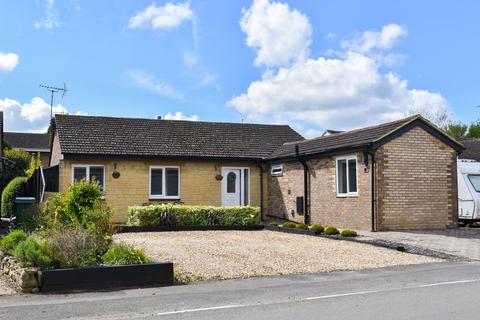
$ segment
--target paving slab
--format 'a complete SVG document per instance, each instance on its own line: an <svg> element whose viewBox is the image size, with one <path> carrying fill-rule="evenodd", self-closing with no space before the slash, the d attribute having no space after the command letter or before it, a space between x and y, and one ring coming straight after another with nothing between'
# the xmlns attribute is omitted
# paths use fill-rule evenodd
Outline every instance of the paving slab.
<svg viewBox="0 0 480 320"><path fill-rule="evenodd" d="M462 228L458 229L452 229L433 231L402 231L374 232L359 232L360 235L367 238L378 239L427 249L442 252L451 255L466 258L472 260L480 260L480 228Z"/></svg>

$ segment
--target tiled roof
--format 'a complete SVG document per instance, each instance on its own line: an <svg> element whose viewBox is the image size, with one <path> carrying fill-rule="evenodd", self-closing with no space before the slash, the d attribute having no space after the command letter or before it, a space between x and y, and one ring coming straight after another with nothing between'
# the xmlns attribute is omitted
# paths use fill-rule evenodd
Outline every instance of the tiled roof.
<svg viewBox="0 0 480 320"><path fill-rule="evenodd" d="M235 159L257 159L266 157L285 142L303 140L303 137L287 125L271 125L190 121L126 118L69 115L56 115L55 120L62 154L81 155L96 155L154 157L218 158Z"/></svg>
<svg viewBox="0 0 480 320"><path fill-rule="evenodd" d="M270 157L271 159L280 158L286 158L295 156L295 145L299 145L299 153L303 155L332 152L339 149L345 148L345 149L365 146L373 142L387 134L401 127L414 120L419 118L419 116L412 116L403 119L364 128L336 133L331 135L327 135L316 138L303 140L297 143L287 143L277 149Z"/></svg>
<svg viewBox="0 0 480 320"><path fill-rule="evenodd" d="M25 149L23 150L29 151L50 150L50 145L51 139L49 134L30 133L16 132L4 132L4 140L9 143L12 148Z"/></svg>
<svg viewBox="0 0 480 320"><path fill-rule="evenodd" d="M473 160L480 161L480 139L463 139L459 141L465 146L465 150L459 155L459 158L464 159L469 159Z"/></svg>

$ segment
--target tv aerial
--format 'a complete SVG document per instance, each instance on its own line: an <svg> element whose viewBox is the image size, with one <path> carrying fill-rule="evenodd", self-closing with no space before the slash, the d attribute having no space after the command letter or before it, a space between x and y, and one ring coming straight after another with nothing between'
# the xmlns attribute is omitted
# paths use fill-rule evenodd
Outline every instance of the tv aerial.
<svg viewBox="0 0 480 320"><path fill-rule="evenodd" d="M40 87L44 88L49 91L50 91L51 95L51 104L50 102L51 110L51 118L53 118L53 108L54 94L57 93L62 93L61 97L63 98L65 95L67 91L67 87L65 81L64 84L63 88L50 86L41 84Z"/></svg>

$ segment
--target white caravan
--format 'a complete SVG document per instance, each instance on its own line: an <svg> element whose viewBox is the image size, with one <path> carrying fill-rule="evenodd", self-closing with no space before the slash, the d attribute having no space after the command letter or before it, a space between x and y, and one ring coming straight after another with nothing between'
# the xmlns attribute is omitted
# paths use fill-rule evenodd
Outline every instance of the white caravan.
<svg viewBox="0 0 480 320"><path fill-rule="evenodd" d="M470 223L476 220L480 220L480 163L473 160L458 159L457 166L458 192L458 208L459 220L466 223Z"/></svg>

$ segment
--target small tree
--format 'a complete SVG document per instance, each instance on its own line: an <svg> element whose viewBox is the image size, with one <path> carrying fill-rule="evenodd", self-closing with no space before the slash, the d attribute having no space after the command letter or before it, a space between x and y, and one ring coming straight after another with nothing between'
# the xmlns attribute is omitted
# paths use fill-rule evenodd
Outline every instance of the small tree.
<svg viewBox="0 0 480 320"><path fill-rule="evenodd" d="M468 128L467 138L480 138L480 120L477 120L477 121L470 124Z"/></svg>
<svg viewBox="0 0 480 320"><path fill-rule="evenodd" d="M28 176L27 172L30 167L32 159L32 155L24 150L16 150L13 149L9 150L5 150L4 155L5 159L4 162L5 168L2 182L4 188L10 181L16 177Z"/></svg>
<svg viewBox="0 0 480 320"><path fill-rule="evenodd" d="M447 126L446 131L450 136L456 139L466 138L464 137L466 136L468 129L468 125L461 122L454 122L456 123L452 123Z"/></svg>

